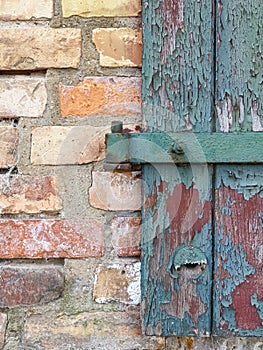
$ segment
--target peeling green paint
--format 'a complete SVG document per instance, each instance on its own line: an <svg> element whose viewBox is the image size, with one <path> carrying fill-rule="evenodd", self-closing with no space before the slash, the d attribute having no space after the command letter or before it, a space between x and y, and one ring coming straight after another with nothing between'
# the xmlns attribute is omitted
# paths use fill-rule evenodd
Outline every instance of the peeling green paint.
<svg viewBox="0 0 263 350"><path fill-rule="evenodd" d="M212 28L213 24L212 9L212 4L210 0L199 1L183 0L178 1L166 0L156 0L148 1L144 0L143 5L144 39L143 68L142 67L143 81L144 121L147 125L149 131L158 130L166 131L195 130L211 131L211 114L213 87L212 65L213 33Z"/></svg>
<svg viewBox="0 0 263 350"><path fill-rule="evenodd" d="M248 200L257 194L259 194L262 199L263 197L263 174L261 165L254 165L250 166L242 165L219 165L216 169L216 188L220 188L219 187L222 183L227 187L234 189L243 194L245 199Z"/></svg>
<svg viewBox="0 0 263 350"><path fill-rule="evenodd" d="M263 40L263 28L262 24L263 8L263 2L260 0L235 0L231 1L225 0L219 0L217 10L217 78L216 103L219 120L221 115L221 119L218 123L221 130L226 132L230 131L247 130L262 131L263 111L263 104L262 100L263 90L263 78L262 74L263 66L263 56L262 52Z"/></svg>
<svg viewBox="0 0 263 350"><path fill-rule="evenodd" d="M143 213L142 264L142 298L145 333L150 335L179 336L196 336L213 334L227 336L262 336L263 284L262 280L263 262L263 223L261 209L263 202L263 184L262 165L245 165L246 161L256 162L262 154L262 141L254 141L258 136L246 131L263 131L263 124L262 28L263 0L234 1L143 0L144 49L143 56L143 126L145 131L152 132L174 133L192 131L198 135L207 134L204 138L205 142L214 134L236 131L230 135L221 134L215 147L208 144L203 145L202 157L213 163L221 163L215 170L215 195L212 196L212 166L194 164L191 157L195 152L188 139L188 166L158 164L143 166L144 202ZM166 158L172 160L186 156L182 152L176 153L177 142L161 149ZM158 154L153 146L147 156ZM214 242L212 238L212 221L214 222ZM212 271L214 275L213 293L212 297ZM232 161L243 165L231 165ZM232 138L231 146L226 142ZM215 214L212 219L212 208ZM216 201L211 205L212 198ZM237 142L233 142L235 135Z"/></svg>
<svg viewBox="0 0 263 350"><path fill-rule="evenodd" d="M184 193L192 193L191 206L198 211L198 202L201 209L210 199L210 191L211 185L210 168L199 166L194 169L189 166L180 167L164 165L148 166L143 167L143 179L146 202L143 209L142 265L142 292L144 323L146 334L181 335L199 335L209 333L209 327L211 310L210 306L211 290L212 253L211 246L211 222L202 211L195 213L196 217L185 233L179 228L172 227L177 225L177 214L186 215L186 221L182 220L181 228L183 228L193 213L191 209L188 213L178 207L186 198ZM181 308L181 300L185 298L183 294L193 289L186 298L193 298L192 309L197 308L193 313L189 304L185 304L185 312ZM177 263L180 264L180 255L184 256L178 276L174 275L172 271ZM182 198L174 194L176 186L184 186L183 192L178 191ZM169 196L174 199L170 214L168 214ZM178 239L178 245L174 243L169 244L170 240ZM197 200L194 193L199 194L200 198ZM201 183L205 177L207 183ZM200 220L200 232L197 228ZM178 305L176 306L176 298L178 298ZM184 210L189 210L188 206Z"/></svg>

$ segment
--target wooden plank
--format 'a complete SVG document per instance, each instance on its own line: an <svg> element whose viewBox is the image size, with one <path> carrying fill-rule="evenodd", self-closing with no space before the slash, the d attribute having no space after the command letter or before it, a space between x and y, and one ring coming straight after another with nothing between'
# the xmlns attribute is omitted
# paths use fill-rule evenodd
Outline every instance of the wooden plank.
<svg viewBox="0 0 263 350"><path fill-rule="evenodd" d="M142 303L144 330L147 335L186 335L191 336L208 335L210 331L211 307L212 253L211 244L211 171L205 166L179 167L171 165L159 165L155 167L144 165L143 170L144 196L143 217L142 257Z"/></svg>
<svg viewBox="0 0 263 350"><path fill-rule="evenodd" d="M123 162L142 163L140 164L149 163L155 164L162 163L174 164L189 163L263 163L263 133L246 132L234 133L186 133L152 133L130 134L107 134L107 148L106 161L118 163Z"/></svg>
<svg viewBox="0 0 263 350"><path fill-rule="evenodd" d="M262 123L263 113L263 105L262 62L263 28L262 24L263 12L263 4L262 0L230 0L219 0L217 14L217 80L216 99L215 103L217 112L217 127L223 132L245 130L263 131Z"/></svg>
<svg viewBox="0 0 263 350"><path fill-rule="evenodd" d="M186 130L201 131L212 131L211 114L213 102L213 89L214 85L213 70L213 27L214 23L212 1L208 0L199 1L187 0L143 0L143 40L144 44L142 72L143 76L142 88L143 102L143 121L149 132L153 130L171 132Z"/></svg>
<svg viewBox="0 0 263 350"><path fill-rule="evenodd" d="M215 246L215 255L214 322L213 333L225 336L263 336L262 292L263 288L262 257L262 244L263 238L261 213L262 207L263 165L246 165L240 166L223 165L217 167L216 174ZM235 0L231 1L221 0L218 2L217 19L217 85L216 94L217 130L225 132L240 131L263 131L262 124L263 111L262 58L263 28L262 24L263 12L263 0ZM254 138L258 137L258 133L254 133ZM247 146L244 142L243 150Z"/></svg>
<svg viewBox="0 0 263 350"><path fill-rule="evenodd" d="M181 166L156 164L143 166L144 207L142 228L143 232L142 247L142 282L143 324L146 335L206 335L210 333L211 300L211 213L210 209L211 171L207 166ZM212 131L211 116L212 96L213 92L212 61L213 57L212 4L210 0L197 1L187 0L143 0L144 41L143 64L143 119L144 129L150 132ZM156 150L152 149L152 155Z"/></svg>
<svg viewBox="0 0 263 350"><path fill-rule="evenodd" d="M234 335L243 336L263 336L263 271L263 197L262 193L263 183L263 177L262 166L238 166L218 166L216 174L215 231L215 278L214 311L214 334L228 336Z"/></svg>

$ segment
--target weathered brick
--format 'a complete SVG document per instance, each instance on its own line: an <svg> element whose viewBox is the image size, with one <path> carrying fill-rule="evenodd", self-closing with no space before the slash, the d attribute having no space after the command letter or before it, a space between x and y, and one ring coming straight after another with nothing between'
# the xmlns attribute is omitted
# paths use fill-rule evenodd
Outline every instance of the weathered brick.
<svg viewBox="0 0 263 350"><path fill-rule="evenodd" d="M4 345L5 337L7 322L7 315L3 313L0 313L0 349L2 349Z"/></svg>
<svg viewBox="0 0 263 350"><path fill-rule="evenodd" d="M48 302L55 299L59 298L62 294L64 282L63 271L61 266L50 265L16 264L7 265L3 264L0 267L0 277L1 281L0 296L0 307L8 307L22 305L29 305Z"/></svg>
<svg viewBox="0 0 263 350"><path fill-rule="evenodd" d="M15 165L16 164L17 156L18 135L18 131L17 128L12 127L8 126L6 127L2 126L4 127L0 127L0 168L8 168Z"/></svg>
<svg viewBox="0 0 263 350"><path fill-rule="evenodd" d="M51 18L53 14L53 0L37 0L39 1L31 0L26 1L22 0L0 0L0 20L28 20L34 18L38 19L42 19Z"/></svg>
<svg viewBox="0 0 263 350"><path fill-rule="evenodd" d="M86 125L84 126L57 126L37 127L32 130L32 137L31 160L32 164L47 164L51 165L72 164L85 164L99 160L103 156L105 149L105 133L109 132L110 128L108 126L104 127L95 127Z"/></svg>
<svg viewBox="0 0 263 350"><path fill-rule="evenodd" d="M140 67L142 62L142 33L140 29L122 28L101 28L93 30L93 40L100 55L100 65L106 67L119 67L123 66L132 67Z"/></svg>
<svg viewBox="0 0 263 350"><path fill-rule="evenodd" d="M113 301L128 304L135 304L135 305L140 303L140 265L139 261L134 263L126 264L117 263L112 265L99 267L96 276L96 280L94 286L94 290L93 294L94 300L98 303L109 303Z"/></svg>
<svg viewBox="0 0 263 350"><path fill-rule="evenodd" d="M139 312L129 312L108 312L80 313L72 316L64 315L45 315L33 314L26 318L25 328L24 347L29 349L42 348L46 350L62 350L66 349L91 350L99 349L104 350L164 350L165 338L157 337L142 336L141 331L141 322Z"/></svg>
<svg viewBox="0 0 263 350"><path fill-rule="evenodd" d="M141 115L141 79L134 77L129 78L119 77L88 77L75 86L66 86L60 84L59 89L61 113L62 117L75 116L83 117L88 116L118 116Z"/></svg>
<svg viewBox="0 0 263 350"><path fill-rule="evenodd" d="M55 178L52 176L38 177L14 175L15 176L4 175L0 175L0 214L36 213L49 212L57 212L62 208L61 201L59 197Z"/></svg>
<svg viewBox="0 0 263 350"><path fill-rule="evenodd" d="M51 68L69 68L67 67L77 68L79 64L81 52L81 30L76 28L12 28L8 29L1 29L0 56L0 70L31 70Z"/></svg>
<svg viewBox="0 0 263 350"><path fill-rule="evenodd" d="M85 220L81 219L75 220L54 220L50 219L34 220L20 220L0 220L0 259L25 258L66 258L89 257L98 257L102 256L103 250L103 240L104 228L103 224L95 220Z"/></svg>
<svg viewBox="0 0 263 350"><path fill-rule="evenodd" d="M62 0L63 17L69 17L75 15L83 17L107 17L130 16L138 16L141 11L141 0L101 0L103 1L91 0L87 1L77 0L73 1L69 0Z"/></svg>
<svg viewBox="0 0 263 350"><path fill-rule="evenodd" d="M95 171L92 175L92 185L89 190L89 194L90 204L96 208L107 210L119 211L120 210L141 210L141 176L140 172L123 173L109 172L103 172Z"/></svg>
<svg viewBox="0 0 263 350"><path fill-rule="evenodd" d="M31 159L32 164L37 165L49 165L82 164L86 164L104 159L105 153L105 134L110 132L110 125L98 127L87 125L82 126L51 126L37 127L32 129L32 136ZM128 125L124 130L131 132L136 132L140 129L140 125Z"/></svg>
<svg viewBox="0 0 263 350"><path fill-rule="evenodd" d="M47 101L47 93L45 85L45 81L44 77L28 77L22 76L8 77L4 76L0 78L0 117L6 117L4 118L13 117L42 117L46 107Z"/></svg>
<svg viewBox="0 0 263 350"><path fill-rule="evenodd" d="M141 227L141 218L131 217L117 217L112 220L111 226L112 236L112 244L118 255L123 257L128 256L140 256Z"/></svg>

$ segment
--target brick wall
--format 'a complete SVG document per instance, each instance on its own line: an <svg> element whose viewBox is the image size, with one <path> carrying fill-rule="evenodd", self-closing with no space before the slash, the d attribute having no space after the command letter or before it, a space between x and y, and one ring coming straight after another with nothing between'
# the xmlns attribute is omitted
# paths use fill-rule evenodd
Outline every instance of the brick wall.
<svg viewBox="0 0 263 350"><path fill-rule="evenodd" d="M141 122L141 6L138 0L77 1L59 0L0 0L1 39L0 44L0 196L0 348L6 349L164 349L164 338L146 337L141 334L140 305L140 210L141 204L140 191L141 185L140 172L112 172L104 170L103 163L105 149L104 134L109 131L112 120L122 120L133 132Z"/></svg>
<svg viewBox="0 0 263 350"><path fill-rule="evenodd" d="M141 181L139 172L111 172L104 169L103 162L105 149L104 136L110 129L111 121L122 120L129 130L136 131L141 123L141 8L139 0L0 0L0 238L0 349L9 350L159 350L262 349L262 338L178 338L146 337L141 333L140 300L140 243L141 227L140 208L141 204L140 193Z"/></svg>

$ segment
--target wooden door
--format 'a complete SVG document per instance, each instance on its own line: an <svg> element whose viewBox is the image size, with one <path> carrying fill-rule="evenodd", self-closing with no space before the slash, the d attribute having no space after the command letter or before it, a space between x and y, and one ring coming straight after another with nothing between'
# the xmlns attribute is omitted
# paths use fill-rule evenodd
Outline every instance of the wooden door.
<svg viewBox="0 0 263 350"><path fill-rule="evenodd" d="M221 335L263 335L263 198L263 165L233 164L212 164L204 162L197 164L191 156L191 147L185 147L183 151L190 160L188 164L151 164L143 166L143 198L142 282L143 322L145 333L151 335L177 336ZM143 58L143 119L145 131L173 134L179 132L192 133L192 139L198 133L261 132L263 116L262 30L263 0L222 0L218 1L204 0L143 0L143 11L144 53ZM200 147L200 153L206 154L205 150ZM180 153L180 148L175 147L174 151Z"/></svg>

